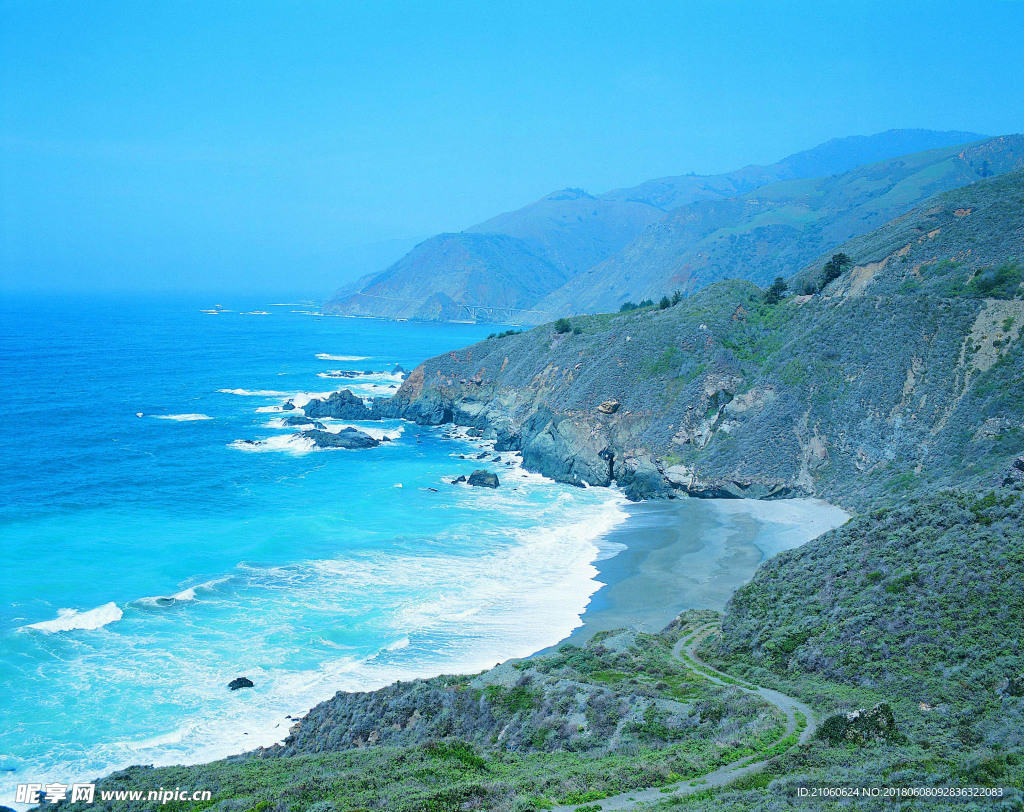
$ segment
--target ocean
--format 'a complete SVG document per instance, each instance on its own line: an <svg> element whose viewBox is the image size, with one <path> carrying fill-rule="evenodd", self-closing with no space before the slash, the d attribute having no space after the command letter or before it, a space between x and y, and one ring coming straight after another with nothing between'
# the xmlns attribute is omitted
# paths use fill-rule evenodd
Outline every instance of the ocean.
<svg viewBox="0 0 1024 812"><path fill-rule="evenodd" d="M602 539L626 518L625 499L612 489L574 489L522 471L511 453L479 460L484 444L448 427L429 428L396 421L356 425L390 441L370 450L314 450L280 421L283 402L347 387L360 396L389 396L400 381L395 365L410 369L425 358L472 343L496 328L488 325L432 325L318 316L308 302L231 301L213 302L182 299L11 299L0 304L0 380L9 409L0 445L0 798L12 800L16 783L89 780L131 764L196 763L281 740L297 715L339 690L373 689L398 679L480 670L553 644L571 632L598 584L595 563L620 548ZM497 490L450 485L450 479L478 468L493 470L502 480ZM239 675L253 680L254 688L231 692L226 684Z"/></svg>

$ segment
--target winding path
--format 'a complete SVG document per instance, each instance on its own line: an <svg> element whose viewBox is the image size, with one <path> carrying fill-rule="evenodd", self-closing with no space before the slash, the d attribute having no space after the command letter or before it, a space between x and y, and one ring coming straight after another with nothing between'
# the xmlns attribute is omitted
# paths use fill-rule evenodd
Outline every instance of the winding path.
<svg viewBox="0 0 1024 812"><path fill-rule="evenodd" d="M689 670L716 685L735 688L758 696L779 708L787 717L786 729L779 741L793 734L798 728L798 713L805 717L807 723L797 739L800 744L808 741L817 729L816 719L810 707L796 699L774 690L741 682L707 664L696 655L695 648L717 627L712 624L699 628L689 639L684 637L674 646L672 654ZM632 790L585 804L556 806L555 810L562 812L599 805L603 812L614 812L633 809L641 804L649 804L677 796L684 796L711 788L723 787L744 776L761 771L768 762L768 758L748 763L750 757L746 756L704 775L683 781L673 789L658 787Z"/></svg>

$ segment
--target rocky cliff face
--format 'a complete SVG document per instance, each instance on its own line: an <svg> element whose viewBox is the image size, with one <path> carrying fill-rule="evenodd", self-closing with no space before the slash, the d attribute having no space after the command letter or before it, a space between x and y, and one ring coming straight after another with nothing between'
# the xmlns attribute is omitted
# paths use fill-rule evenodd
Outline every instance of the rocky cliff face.
<svg viewBox="0 0 1024 812"><path fill-rule="evenodd" d="M764 304L761 290L749 283L726 281L672 307L574 319L567 333L550 326L491 340L429 360L415 370L383 411L425 424L456 423L478 427L496 439L499 448L521 450L526 466L564 482L593 485L619 484L634 499L675 495L772 497L805 494L823 495L854 506L879 493L950 481L998 484L1019 448L1024 402L1019 395L1024 378L1020 341L1024 310L1021 269L1009 258L1024 244L1024 213L1019 205L1024 179L1020 173L936 198L889 227L884 237L850 246L853 266L816 296L792 296L776 305ZM897 243L910 258L926 254L931 262L884 260L871 253ZM950 209L942 238L923 228ZM988 231L1003 235L994 252Z"/></svg>

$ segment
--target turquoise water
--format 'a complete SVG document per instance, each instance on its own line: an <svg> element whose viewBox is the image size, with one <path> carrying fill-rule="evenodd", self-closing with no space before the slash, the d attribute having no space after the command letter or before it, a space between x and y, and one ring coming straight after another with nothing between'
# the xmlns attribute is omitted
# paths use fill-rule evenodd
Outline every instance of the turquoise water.
<svg viewBox="0 0 1024 812"><path fill-rule="evenodd" d="M362 426L394 441L362 451L311 451L277 423L282 401L347 387L362 396L388 396L398 382L392 370L480 339L493 327L380 322L310 315L307 305L223 302L234 313L203 314L207 301L50 300L5 302L0 313L0 379L9 409L0 444L0 802L10 803L14 783L84 780L133 763L162 764L204 761L281 739L295 716L339 689L368 689L402 678L481 669L554 643L573 628L596 587L594 561L609 552L599 538L625 517L621 496L606 490L559 486L502 462L461 460L458 454L479 453L479 441L396 421ZM450 485L447 480L478 467L491 468L503 479L497 491ZM256 688L230 693L225 684L243 674ZM323 376L339 370L371 372L350 381ZM268 315L239 315L239 310L268 310Z"/></svg>

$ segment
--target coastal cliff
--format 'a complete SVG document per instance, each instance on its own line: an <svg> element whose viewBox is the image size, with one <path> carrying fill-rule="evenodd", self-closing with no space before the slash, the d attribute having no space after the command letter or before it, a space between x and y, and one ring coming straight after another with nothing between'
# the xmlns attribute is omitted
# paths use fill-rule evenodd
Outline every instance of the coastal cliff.
<svg viewBox="0 0 1024 812"><path fill-rule="evenodd" d="M431 425L453 422L481 429L501 450L521 450L525 467L577 486L618 484L634 499L677 495L766 498L816 494L855 507L885 494L928 485L997 486L1016 452L1024 411L1019 395L1022 369L1019 341L1024 320L1022 270L1014 258L1024 253L1024 173L1018 172L936 197L883 229L838 248L851 259L843 273L812 294L791 296L771 305L757 286L740 280L719 283L673 305L576 318L488 340L429 360L417 367L390 401L379 403L378 413ZM801 273L809 287L821 272L817 262Z"/></svg>
<svg viewBox="0 0 1024 812"><path fill-rule="evenodd" d="M854 520L762 565L722 612L687 612L656 636L614 631L482 673L397 683L374 692L339 693L296 722L282 744L202 766L134 767L101 780L100 790L190 786L212 790L211 810L523 812L553 808L654 810L677 806L731 810L821 809L814 787L974 788L979 794L963 808L1020 808L1024 773L1024 657L1019 630L1024 622L1024 458L1020 444L1024 423L1024 265L1024 174L1019 172L936 197L885 227L835 249L845 260L819 258L796 278L796 295L775 298L748 282L724 281L677 303L574 319L501 336L428 360L413 371L391 399L358 404L349 391L306 406L307 415L359 414L360 420L399 416L426 425L461 423L522 454L525 466L574 485L620 485L631 497L822 495L856 510ZM915 809L945 808L938 793L913 800ZM868 798L864 809L889 809L890 798ZM156 809L142 801L115 808Z"/></svg>

